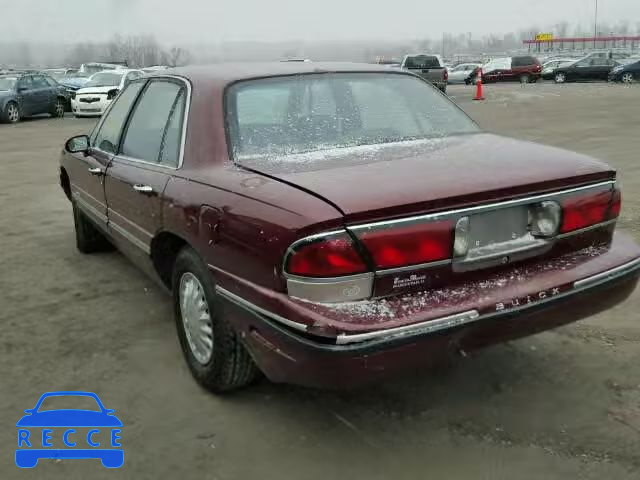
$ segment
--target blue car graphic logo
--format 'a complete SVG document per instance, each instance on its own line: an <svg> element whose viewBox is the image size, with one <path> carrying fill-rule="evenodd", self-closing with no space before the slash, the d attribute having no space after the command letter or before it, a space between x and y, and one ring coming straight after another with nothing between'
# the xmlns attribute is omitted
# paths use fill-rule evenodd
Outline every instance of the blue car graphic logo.
<svg viewBox="0 0 640 480"><path fill-rule="evenodd" d="M21 468L34 468L40 459L100 459L105 468L120 468L124 461L124 452L120 445L122 423L114 414L114 410L105 408L97 395L91 392L69 391L47 392L41 396L34 408L25 410L26 415L17 422L18 432L18 447L15 453L15 464ZM92 409L48 409L46 407L54 401L66 400L87 403L93 407Z"/></svg>

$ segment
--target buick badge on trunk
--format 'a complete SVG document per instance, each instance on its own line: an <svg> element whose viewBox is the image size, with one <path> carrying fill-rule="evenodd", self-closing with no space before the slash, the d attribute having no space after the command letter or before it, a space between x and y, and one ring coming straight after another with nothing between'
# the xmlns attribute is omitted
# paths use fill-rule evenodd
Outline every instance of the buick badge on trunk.
<svg viewBox="0 0 640 480"><path fill-rule="evenodd" d="M624 301L636 287L640 273L640 246L615 227L623 202L616 172L606 164L577 153L485 133L452 102L421 77L404 70L369 65L287 62L186 68L136 79L124 87L90 135L69 139L60 161L60 183L72 206L78 249L86 254L114 245L160 281L172 293L178 337L188 366L198 382L217 393L249 384L260 371L273 381L306 385L351 387L429 363L453 351L467 351L552 328L587 317Z"/></svg>

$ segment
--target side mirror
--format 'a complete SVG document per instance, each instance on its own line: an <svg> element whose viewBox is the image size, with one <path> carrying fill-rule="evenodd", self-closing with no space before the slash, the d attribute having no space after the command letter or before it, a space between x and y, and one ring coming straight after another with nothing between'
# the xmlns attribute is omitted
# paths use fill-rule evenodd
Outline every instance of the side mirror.
<svg viewBox="0 0 640 480"><path fill-rule="evenodd" d="M66 151L72 153L87 153L89 149L90 145L89 138L87 135L79 135L71 138L66 142L65 147Z"/></svg>

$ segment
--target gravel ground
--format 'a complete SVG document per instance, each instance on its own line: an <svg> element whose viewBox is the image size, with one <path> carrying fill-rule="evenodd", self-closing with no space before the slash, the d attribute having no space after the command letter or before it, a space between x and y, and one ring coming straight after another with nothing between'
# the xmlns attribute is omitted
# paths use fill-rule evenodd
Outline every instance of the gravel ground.
<svg viewBox="0 0 640 480"><path fill-rule="evenodd" d="M410 376L356 392L323 392L263 382L232 396L216 397L201 390L191 378L179 350L168 297L118 253L83 256L75 250L70 206L57 184L57 155L65 138L92 128L93 120L31 119L15 126L0 125L1 276L0 399L0 478L103 479L107 478L260 479L390 478L583 479L640 479L640 359L639 292L612 311L564 328L486 350L436 371L415 372ZM638 125L640 86L530 84L486 86L487 102L472 102L473 87L450 86L450 95L487 130L576 150L607 160L619 169L625 191L621 226L640 240L640 145ZM15 423L45 390L94 390L123 422L124 468L105 470L98 461L42 460L34 470L20 470L13 465L17 436Z"/></svg>

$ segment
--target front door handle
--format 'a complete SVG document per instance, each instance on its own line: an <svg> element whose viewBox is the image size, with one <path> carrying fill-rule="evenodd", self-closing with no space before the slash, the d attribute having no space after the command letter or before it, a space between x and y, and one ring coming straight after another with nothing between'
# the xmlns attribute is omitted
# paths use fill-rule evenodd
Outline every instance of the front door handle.
<svg viewBox="0 0 640 480"><path fill-rule="evenodd" d="M139 193L150 194L154 193L153 189L150 185L135 184L134 186L133 184L133 189Z"/></svg>
<svg viewBox="0 0 640 480"><path fill-rule="evenodd" d="M104 172L101 168L97 167L93 167L95 168L88 168L88 171L93 175L95 175L100 176L104 174Z"/></svg>

